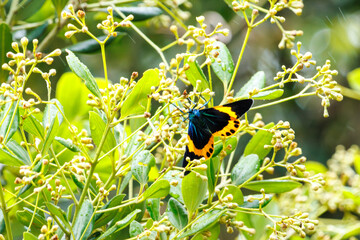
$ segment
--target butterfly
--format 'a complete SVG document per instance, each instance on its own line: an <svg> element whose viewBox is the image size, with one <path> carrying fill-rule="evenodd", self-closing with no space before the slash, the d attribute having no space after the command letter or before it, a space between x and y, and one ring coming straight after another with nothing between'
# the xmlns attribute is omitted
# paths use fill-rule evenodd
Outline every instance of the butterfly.
<svg viewBox="0 0 360 240"><path fill-rule="evenodd" d="M253 99L247 99L245 100L241 100L227 104L204 109L197 109L195 108L189 109L188 114L189 124L187 137L189 142L186 148L183 160L183 167L186 167L188 163L187 158L189 156L190 161L204 157L205 159L209 159L212 155L214 151L214 136L228 137L234 135L240 126L240 117L250 109L253 103Z"/></svg>

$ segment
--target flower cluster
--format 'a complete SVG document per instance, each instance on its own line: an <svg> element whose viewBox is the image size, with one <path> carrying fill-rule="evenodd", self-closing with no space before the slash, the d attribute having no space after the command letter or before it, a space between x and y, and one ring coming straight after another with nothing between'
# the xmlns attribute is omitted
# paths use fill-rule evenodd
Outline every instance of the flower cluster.
<svg viewBox="0 0 360 240"><path fill-rule="evenodd" d="M316 65L316 60L311 60L312 55L309 51L302 55L300 51L301 45L299 41L297 45L297 50L291 50L291 54L295 56L297 60L293 67L289 68L282 66L283 71L278 73L274 79L275 81L280 80L279 87L283 87L285 83L292 82L297 82L301 84L308 83L308 85L304 88L300 94L304 94L309 88L315 88L315 92L311 93L306 93L308 95L316 95L322 99L321 104L324 108L324 112L323 116L328 117L329 115L327 109L330 105L330 100L342 101L343 97L341 91L333 77L339 73L335 70L331 70L330 67L331 67L330 60L327 60L323 66L317 66L316 69L317 72L311 77L305 77L298 73L305 67L308 68L312 65Z"/></svg>
<svg viewBox="0 0 360 240"><path fill-rule="evenodd" d="M36 66L40 63L46 63L47 65L51 65L54 59L53 58L61 55L61 50L57 49L46 55L40 52L36 51L38 44L37 38L32 41L33 47L32 55L28 50L28 40L25 36L20 40L21 48L17 42L13 42L12 45L14 52L8 52L7 57L11 59L9 62L2 65L2 69L8 71L12 79L11 84L3 83L0 87L0 92L7 100L0 100L0 105L2 105L9 101L17 101L19 98L21 101L21 105L25 108L29 108L37 104L41 103L40 97L36 94L29 88L25 90L27 94L35 96L35 99L31 98L27 101L23 99L22 95L24 91L25 84L29 78L32 73L39 73L46 82L49 87L50 85L50 81L49 77L56 74L56 69L50 69L49 72L43 72Z"/></svg>

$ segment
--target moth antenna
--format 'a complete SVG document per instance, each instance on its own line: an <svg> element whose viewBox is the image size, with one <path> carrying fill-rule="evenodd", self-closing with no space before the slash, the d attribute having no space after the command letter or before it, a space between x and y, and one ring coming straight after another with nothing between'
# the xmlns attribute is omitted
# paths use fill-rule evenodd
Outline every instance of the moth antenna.
<svg viewBox="0 0 360 240"><path fill-rule="evenodd" d="M187 98L187 99L190 105L193 104L195 109L196 105L197 107L197 103L196 103L190 99L190 97Z"/></svg>
<svg viewBox="0 0 360 240"><path fill-rule="evenodd" d="M200 92L200 97L206 102L199 108L202 108L206 106L211 100L212 99L212 95L211 94L209 100L206 100L201 94Z"/></svg>
<svg viewBox="0 0 360 240"><path fill-rule="evenodd" d="M185 114L179 107L172 103L169 103L178 109L184 116Z"/></svg>

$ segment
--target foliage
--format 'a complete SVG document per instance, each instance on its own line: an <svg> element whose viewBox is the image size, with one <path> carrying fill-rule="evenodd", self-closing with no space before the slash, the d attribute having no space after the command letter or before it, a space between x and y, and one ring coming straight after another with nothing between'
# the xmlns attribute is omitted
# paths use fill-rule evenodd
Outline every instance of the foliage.
<svg viewBox="0 0 360 240"><path fill-rule="evenodd" d="M44 21L37 15L32 15L31 9L40 7L44 1L34 1L23 15L16 14L20 9L13 0L10 7L0 12L7 23L1 23L1 61L2 65L0 95L0 163L4 164L0 189L0 232L10 239L22 238L29 239L182 239L191 236L195 239L217 239L220 233L220 225L225 225L228 234L236 230L239 237L249 239L287 239L295 236L316 238L329 234L322 225L321 214L312 212L307 204L298 205L302 197L323 207L323 212L340 209L345 212L358 211L357 179L359 175L353 171L348 176L352 162L341 168L341 158L335 156L331 163L337 165L323 175L317 172L320 167L315 167L315 175L307 169L306 158L295 140L295 132L287 121L265 123L257 110L300 98L314 96L320 97L324 118L329 116L328 110L331 100L342 101L341 88L333 78L338 72L331 69L330 59L318 65L310 52L302 53L300 42L295 43L295 37L303 35L301 30L285 30L283 25L285 18L277 13L288 9L300 16L304 7L301 0L273 1L263 4L256 1L225 1L235 13L240 15L247 28L236 63L227 46L217 39L230 33L220 23L210 30L204 16L196 17L197 26L187 25L183 21L190 15L183 10L190 2L184 1L178 5L173 1L149 1L130 7L112 2L88 3L86 7L78 2L68 5L66 1L45 1L53 6L52 22ZM209 100L209 107L214 106L214 94L221 97L221 104L248 98L270 102L259 101L243 119L236 135L230 138L215 138L215 149L212 158L195 160L184 168L178 166L182 160L187 139L187 124L184 120L184 109L201 105ZM275 24L283 34L278 48L294 48L290 52L294 60L292 66L283 66L269 86L266 81L267 77L263 71L257 72L236 92L234 86L251 33L268 21ZM158 67L150 67L140 74L134 72L128 77L119 77L119 81L110 81L106 48L132 29L156 51L161 62ZM83 34L91 38L66 47L66 63L72 72L62 74L56 89L56 98L51 98L52 87L51 82L57 71L48 68L63 51L58 48L43 52L59 32L71 40ZM175 20L169 28L176 40L161 48L134 24L138 21L152 21L151 31L155 23L169 24L169 18L164 12ZM95 78L92 70L78 55L90 52L100 51L98 62L102 64L103 78ZM14 33L11 28L19 27L24 20L36 28L19 42L13 41ZM29 78L35 76L46 83L47 96L43 97L28 86ZM359 232L352 228L344 234L338 228L328 236L350 237ZM347 153L353 156L356 172L359 168L358 148L354 147ZM301 90L294 94L285 94L289 84L296 84ZM41 43L36 38L41 36L48 24L53 26ZM245 142L241 157L235 154L240 142ZM170 49L176 51L168 62L165 52ZM320 196L337 193L341 195L333 199ZM103 19L94 30L93 21L99 18ZM350 205L342 205L342 200L352 200ZM223 84L223 92L214 85L219 83ZM13 226L19 226L23 232L15 232ZM313 233L318 224L322 232ZM341 187L341 192L327 185ZM90 10L99 13L92 16Z"/></svg>

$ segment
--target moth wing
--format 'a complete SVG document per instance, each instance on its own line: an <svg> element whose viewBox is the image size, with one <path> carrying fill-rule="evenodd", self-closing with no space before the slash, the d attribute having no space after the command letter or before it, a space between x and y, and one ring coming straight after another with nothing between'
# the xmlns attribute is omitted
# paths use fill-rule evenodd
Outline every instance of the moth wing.
<svg viewBox="0 0 360 240"><path fill-rule="evenodd" d="M218 106L211 108L200 110L200 112L203 121L207 126L214 136L230 136L235 134L238 129L240 125L239 119L243 114L249 110L253 103L253 99L245 99L247 100L242 100L221 106Z"/></svg>
<svg viewBox="0 0 360 240"><path fill-rule="evenodd" d="M183 163L184 168L188 163L185 159L189 156L190 160L199 159L203 157L206 159L210 158L214 150L214 138L212 134L209 129L202 127L199 126L195 123L190 121L189 125L188 134L188 139L189 143L186 147Z"/></svg>

